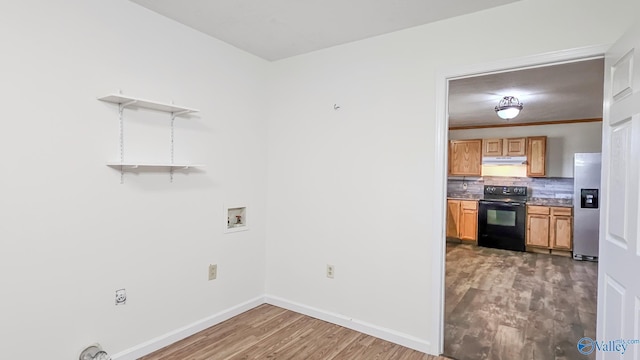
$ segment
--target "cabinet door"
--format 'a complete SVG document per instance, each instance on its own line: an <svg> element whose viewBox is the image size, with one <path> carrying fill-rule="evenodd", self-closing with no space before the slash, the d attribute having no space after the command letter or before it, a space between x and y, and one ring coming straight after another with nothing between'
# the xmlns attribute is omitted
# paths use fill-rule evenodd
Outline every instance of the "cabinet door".
<svg viewBox="0 0 640 360"><path fill-rule="evenodd" d="M503 150L503 139L482 139L482 156L502 156Z"/></svg>
<svg viewBox="0 0 640 360"><path fill-rule="evenodd" d="M533 137L527 138L527 176L532 177L544 177L546 174L546 135L541 137Z"/></svg>
<svg viewBox="0 0 640 360"><path fill-rule="evenodd" d="M460 200L447 200L447 229L446 236L451 237L458 238L459 234L459 224L460 204Z"/></svg>
<svg viewBox="0 0 640 360"><path fill-rule="evenodd" d="M461 201L460 228L460 239L464 240L468 240L477 241L477 219L478 215L477 208L477 202L473 201Z"/></svg>
<svg viewBox="0 0 640 360"><path fill-rule="evenodd" d="M481 161L482 139L476 139L474 140L454 140L450 141L449 163L450 167L450 175L459 176L481 176Z"/></svg>
<svg viewBox="0 0 640 360"><path fill-rule="evenodd" d="M555 216L551 215L551 226L550 241L552 248L557 249L568 250L572 249L572 216L561 215Z"/></svg>
<svg viewBox="0 0 640 360"><path fill-rule="evenodd" d="M505 156L526 156L526 138L508 138L510 139L505 139L504 150L503 152Z"/></svg>
<svg viewBox="0 0 640 360"><path fill-rule="evenodd" d="M531 214L533 215L527 215L527 228L526 245L531 246L549 248L549 216L543 215Z"/></svg>

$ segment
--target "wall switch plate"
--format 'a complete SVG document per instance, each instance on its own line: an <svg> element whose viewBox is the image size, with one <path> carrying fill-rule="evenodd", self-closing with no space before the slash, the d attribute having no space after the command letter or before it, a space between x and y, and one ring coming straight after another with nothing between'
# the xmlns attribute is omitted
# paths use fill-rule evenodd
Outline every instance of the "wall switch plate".
<svg viewBox="0 0 640 360"><path fill-rule="evenodd" d="M334 278L335 270L334 265L327 264L326 270L326 274L327 278L333 279Z"/></svg>
<svg viewBox="0 0 640 360"><path fill-rule="evenodd" d="M208 280L215 280L217 277L217 264L211 264L209 265L208 276Z"/></svg>
<svg viewBox="0 0 640 360"><path fill-rule="evenodd" d="M126 303L126 290L124 289L117 289L115 293L115 305L125 305Z"/></svg>

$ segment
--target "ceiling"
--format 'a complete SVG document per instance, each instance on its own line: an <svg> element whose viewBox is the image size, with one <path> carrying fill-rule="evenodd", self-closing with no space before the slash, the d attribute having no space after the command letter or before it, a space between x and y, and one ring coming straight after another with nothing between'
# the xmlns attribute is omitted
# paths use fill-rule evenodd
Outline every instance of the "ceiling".
<svg viewBox="0 0 640 360"><path fill-rule="evenodd" d="M326 0L130 0L133 2L262 58L273 61L387 33L478 11L518 1L512 0Z"/></svg>
<svg viewBox="0 0 640 360"><path fill-rule="evenodd" d="M511 3L519 0L269 0L129 0L144 7L262 58L273 61L444 19ZM597 118L602 116L603 61L599 59L474 77L450 81L449 95L449 126L464 126L506 124L495 113L494 108L503 96L517 96L525 105L519 117L508 121L513 124L533 122Z"/></svg>
<svg viewBox="0 0 640 360"><path fill-rule="evenodd" d="M604 71L603 58L569 63L453 80L449 82L449 127L464 126L506 124L515 124L537 122L567 120L601 118L603 106L603 87ZM504 96L516 96L525 107L517 117L508 121L499 118L496 114L494 108Z"/></svg>

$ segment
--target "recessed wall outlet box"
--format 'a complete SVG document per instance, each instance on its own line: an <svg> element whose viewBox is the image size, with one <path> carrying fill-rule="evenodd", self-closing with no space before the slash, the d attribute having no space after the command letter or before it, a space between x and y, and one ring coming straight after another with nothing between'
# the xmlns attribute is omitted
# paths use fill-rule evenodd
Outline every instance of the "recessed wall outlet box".
<svg viewBox="0 0 640 360"><path fill-rule="evenodd" d="M217 264L211 264L209 265L208 274L208 280L215 280L217 277Z"/></svg>
<svg viewBox="0 0 640 360"><path fill-rule="evenodd" d="M334 277L335 272L334 265L331 265L327 264L326 270L326 274L327 278L329 278L333 279Z"/></svg>
<svg viewBox="0 0 640 360"><path fill-rule="evenodd" d="M225 225L224 232L228 233L240 231L244 231L249 229L249 225L248 210L246 205L236 205L232 206L224 206L224 217Z"/></svg>
<svg viewBox="0 0 640 360"><path fill-rule="evenodd" d="M115 293L115 305L125 305L127 300L126 291L125 289L117 289Z"/></svg>

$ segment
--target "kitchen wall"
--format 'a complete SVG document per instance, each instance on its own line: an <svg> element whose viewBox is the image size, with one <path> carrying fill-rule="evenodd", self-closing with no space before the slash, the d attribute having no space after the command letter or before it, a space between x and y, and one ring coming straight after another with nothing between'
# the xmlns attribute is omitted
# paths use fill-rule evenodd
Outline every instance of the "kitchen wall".
<svg viewBox="0 0 640 360"><path fill-rule="evenodd" d="M591 122L587 123L580 123L552 125L546 125L491 128L460 130L449 130L449 139L500 138L536 136L547 136L547 177L573 177L573 154L581 152L601 152L602 132L602 122Z"/></svg>
<svg viewBox="0 0 640 360"><path fill-rule="evenodd" d="M571 205L573 200L573 178L543 178L499 177L484 177L477 178L449 178L447 185L447 196L454 198L470 198L477 199L483 197L484 185L507 186L526 186L528 189L528 195L529 201L540 199L553 199L555 204L564 204Z"/></svg>
<svg viewBox="0 0 640 360"><path fill-rule="evenodd" d="M433 229L445 226L431 221L443 207L433 203L434 177L438 176L434 145L437 141L435 81L438 71L459 65L473 64L610 42L617 38L636 16L640 6L636 0L605 2L594 0L523 0L505 6L283 60L273 64L273 88L270 95L268 171L267 293L291 304L301 304L317 313L333 314L352 324L367 324L435 353L440 309L437 305L439 268L431 262L433 250L442 239L432 237ZM495 45L505 38L505 31L518 39L497 49ZM327 279L325 275L326 263L335 265L335 279ZM555 163L553 172L559 176L570 176L563 166Z"/></svg>
<svg viewBox="0 0 640 360"><path fill-rule="evenodd" d="M0 250L0 352L2 359L76 359L83 348L98 341L113 355L250 301L264 295L266 176L266 79L268 63L125 0L4 1L0 15L0 29L3 115L0 150L3 155ZM118 107L95 99L119 89L129 95L201 109L196 115L175 119L175 162L204 163L204 169L189 172L177 171L172 184L166 171L128 172L120 185L120 172L104 165L119 158ZM165 161L169 160L169 114L130 109L124 111L125 160ZM251 230L224 235L223 204L233 202L249 204ZM127 288L127 305L114 306L115 289ZM208 263L218 263L218 280L207 281Z"/></svg>

